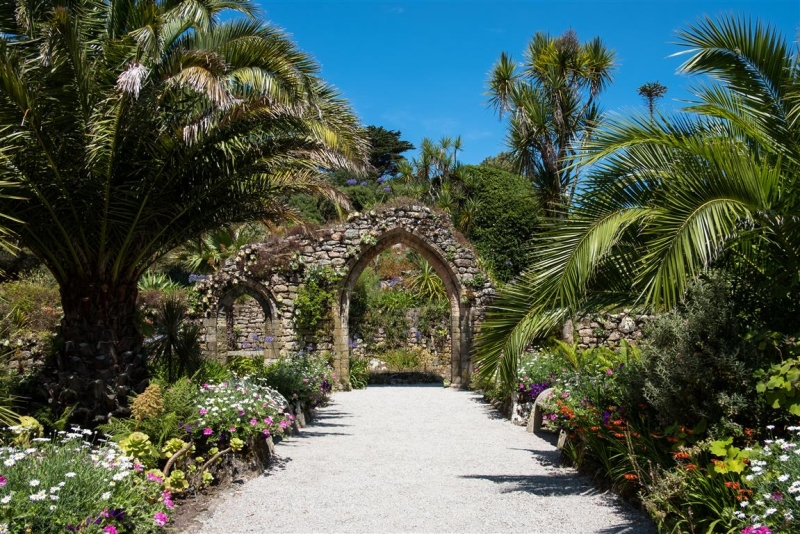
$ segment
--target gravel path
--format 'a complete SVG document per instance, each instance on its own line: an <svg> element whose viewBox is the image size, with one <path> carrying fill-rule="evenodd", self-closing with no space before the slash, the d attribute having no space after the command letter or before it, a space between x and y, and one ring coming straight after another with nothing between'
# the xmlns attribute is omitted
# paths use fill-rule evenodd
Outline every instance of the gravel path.
<svg viewBox="0 0 800 534"><path fill-rule="evenodd" d="M220 495L202 521L201 533L300 532L523 532L527 534L624 533L655 533L651 521L614 497L594 490L587 480L570 469L557 468L558 454L553 444L503 420L474 393L432 386L378 387L335 395L330 406L319 410L318 418L298 435L277 445L280 461L266 475ZM198 532L197 526L186 532Z"/></svg>

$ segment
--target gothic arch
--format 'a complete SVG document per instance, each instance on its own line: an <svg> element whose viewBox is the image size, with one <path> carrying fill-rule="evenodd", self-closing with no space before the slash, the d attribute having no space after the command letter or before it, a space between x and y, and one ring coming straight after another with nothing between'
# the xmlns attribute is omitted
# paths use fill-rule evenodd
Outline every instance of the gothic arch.
<svg viewBox="0 0 800 534"><path fill-rule="evenodd" d="M469 327L470 301L461 302L462 287L457 272L435 246L419 236L413 234L403 227L396 227L388 230L376 237L376 242L358 255L353 257L346 265L347 274L343 278L338 291L337 305L334 309L334 343L336 355L343 354L349 350L349 303L352 292L365 267L382 252L388 248L397 244L403 244L419 253L434 269L444 284L450 303L450 323L451 343L450 376L451 384L460 387L469 377L463 371L468 368L470 344ZM347 361L337 360L337 371L344 376L348 375Z"/></svg>
<svg viewBox="0 0 800 534"><path fill-rule="evenodd" d="M275 320L278 313L278 307L274 296L264 284L252 279L246 279L228 284L219 290L219 298L215 299L214 310L210 312L206 323L207 337L206 344L215 359L222 360L226 359L231 352L235 352L235 343L232 338L235 318L234 307L237 300L242 296L251 296L258 305L263 316L258 318L258 325L252 325L268 339L252 340L262 345L262 349L265 359L272 359L278 356L280 349L275 340L276 327Z"/></svg>
<svg viewBox="0 0 800 534"><path fill-rule="evenodd" d="M336 289L331 333L313 341L317 349L333 351L337 373L344 384L349 384L349 366L348 326L350 293L366 265L388 247L401 243L415 250L426 259L444 282L451 306L451 383L455 386L466 386L469 380L471 339L483 318L485 306L494 292L486 276L477 265L475 253L465 239L457 234L448 215L423 206L410 205L383 208L365 213L350 214L346 222L331 225L303 234L288 236L271 242L246 245L216 274L203 283L209 310L217 310L237 284L247 287L262 296L262 305L270 310L276 344L282 353L300 349L310 342L306 337L300 337L293 326L294 304L298 289L304 285L304 274L312 267L331 267L340 277ZM208 320L215 314L209 311Z"/></svg>

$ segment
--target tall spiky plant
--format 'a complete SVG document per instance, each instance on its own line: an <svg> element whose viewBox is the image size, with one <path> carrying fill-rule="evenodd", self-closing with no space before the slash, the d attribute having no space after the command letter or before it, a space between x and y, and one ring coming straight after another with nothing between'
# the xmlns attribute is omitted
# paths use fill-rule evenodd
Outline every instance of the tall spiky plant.
<svg viewBox="0 0 800 534"><path fill-rule="evenodd" d="M642 116L614 121L599 132L586 161L595 165L586 189L568 219L554 226L538 242L532 267L522 278L501 290L478 337L476 359L485 375L499 374L505 384L514 384L517 358L526 345L578 311L633 304L668 309L680 301L690 283L709 268L718 267L746 273L745 278L779 298L788 307L783 327L790 335L800 330L800 188L800 65L797 54L771 26L730 16L716 20L707 18L679 33L679 41L690 58L681 66L681 73L707 75L711 82L698 86L685 114L671 118Z"/></svg>
<svg viewBox="0 0 800 534"><path fill-rule="evenodd" d="M509 54L503 53L493 67L488 82L489 105L497 111L501 118L507 114L510 118L506 140L515 170L531 180L537 191L541 205L548 216L561 216L575 194L580 176L574 164L583 143L589 139L599 120L600 115L596 99L610 82L614 64L614 53L598 38L580 44L575 31L569 30L560 36L554 37L539 31L530 40L520 70Z"/></svg>
<svg viewBox="0 0 800 534"><path fill-rule="evenodd" d="M299 51L283 32L258 19L249 0L15 0L0 4L0 180L13 182L24 201L0 200L0 211L23 222L10 227L53 273L60 287L64 312L62 335L65 342L59 364L64 387L68 376L79 375L88 389L81 391L52 390L67 403L77 396L91 405L84 416L109 414L141 378L140 338L134 322L138 279L152 262L187 240L227 224L282 217L288 210L281 198L292 192L311 192L342 200L319 174L322 168L362 166L366 151L357 119L335 90L321 80L313 58ZM231 19L225 12L246 16Z"/></svg>

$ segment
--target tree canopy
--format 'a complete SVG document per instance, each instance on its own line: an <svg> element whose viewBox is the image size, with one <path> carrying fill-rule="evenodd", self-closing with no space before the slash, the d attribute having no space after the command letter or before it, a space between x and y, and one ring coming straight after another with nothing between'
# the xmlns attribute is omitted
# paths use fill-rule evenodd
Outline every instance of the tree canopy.
<svg viewBox="0 0 800 534"><path fill-rule="evenodd" d="M555 221L536 243L533 264L523 277L500 292L478 337L478 361L487 375L498 371L506 384L514 384L516 359L528 343L579 311L635 305L669 309L681 299L692 281L712 267L722 267L774 293L776 301L790 312L784 326L791 334L800 329L797 306L800 287L800 196L797 182L800 175L800 68L786 41L771 26L730 16L716 20L707 18L679 33L680 42L689 56L681 68L683 73L708 76L711 82L697 87L695 97L683 114L673 117L638 116L611 122L598 132L585 162L594 165L587 186L566 220Z"/></svg>
<svg viewBox="0 0 800 534"><path fill-rule="evenodd" d="M13 183L20 200L0 198L0 212L14 217L10 227L53 273L60 287L65 316L63 326L66 354L76 356L80 344L110 343L112 353L135 352L140 340L134 325L137 280L153 261L189 239L231 223L283 217L289 211L282 199L294 192L311 192L344 202L343 196L330 186L320 171L338 167L362 168L366 165L367 146L355 115L337 91L320 78L315 60L297 49L282 31L258 19L251 1L129 0L18 0L0 5L0 180ZM77 358L61 360L65 368L81 367Z"/></svg>

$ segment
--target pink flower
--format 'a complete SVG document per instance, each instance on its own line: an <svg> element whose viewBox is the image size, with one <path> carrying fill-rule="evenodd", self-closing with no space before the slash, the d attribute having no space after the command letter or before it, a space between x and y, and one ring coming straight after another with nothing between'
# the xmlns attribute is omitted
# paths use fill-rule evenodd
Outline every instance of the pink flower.
<svg viewBox="0 0 800 534"><path fill-rule="evenodd" d="M263 434L266 437L264 438L268 438L270 436L270 432L269 429L264 429Z"/></svg>
<svg viewBox="0 0 800 534"><path fill-rule="evenodd" d="M169 509L171 509L175 507L174 503L171 498L171 494L168 492L162 492L162 496L164 505Z"/></svg>
<svg viewBox="0 0 800 534"><path fill-rule="evenodd" d="M103 532L104 532L108 534L118 534L118 532L115 526L111 525L108 525L103 528Z"/></svg>
<svg viewBox="0 0 800 534"><path fill-rule="evenodd" d="M606 369L606 374L610 376L611 375L613 375L613 373L612 369L608 369L607 371Z"/></svg>
<svg viewBox="0 0 800 534"><path fill-rule="evenodd" d="M144 466L137 461L134 461L133 467L135 471L139 472L143 471Z"/></svg>
<svg viewBox="0 0 800 534"><path fill-rule="evenodd" d="M284 420L281 420L280 424L281 428L285 430L289 425L288 421Z"/></svg>
<svg viewBox="0 0 800 534"><path fill-rule="evenodd" d="M7 481L6 477L2 476L0 476L0 487L3 487L7 485Z"/></svg>
<svg viewBox="0 0 800 534"><path fill-rule="evenodd" d="M168 521L168 516L161 512L157 512L159 513L155 513L153 517L156 524L156 525L161 527L165 526Z"/></svg>
<svg viewBox="0 0 800 534"><path fill-rule="evenodd" d="M272 425L273 423L273 422L272 418L268 416L268 417L265 418L264 421L267 425Z"/></svg>
<svg viewBox="0 0 800 534"><path fill-rule="evenodd" d="M145 474L148 480L160 483L164 482L162 478L152 473L149 472Z"/></svg>
<svg viewBox="0 0 800 534"><path fill-rule="evenodd" d="M213 429L212 429L208 427L203 430L203 435L208 436L212 434L213 434Z"/></svg>
<svg viewBox="0 0 800 534"><path fill-rule="evenodd" d="M239 415L244 415L245 413L246 412L242 409L238 409L237 411Z"/></svg>
<svg viewBox="0 0 800 534"><path fill-rule="evenodd" d="M252 426L256 426L258 423L258 421L254 418L250 420L250 423Z"/></svg>
<svg viewBox="0 0 800 534"><path fill-rule="evenodd" d="M203 408L202 407L199 411L199 414L202 415L206 415L207 413L207 409Z"/></svg>
<svg viewBox="0 0 800 534"><path fill-rule="evenodd" d="M294 421L295 417L294 416L290 414L286 414L291 421Z"/></svg>
<svg viewBox="0 0 800 534"><path fill-rule="evenodd" d="M203 383L202 387L205 389L209 389L210 388L210 384L206 383Z"/></svg>
<svg viewBox="0 0 800 534"><path fill-rule="evenodd" d="M236 432L237 428L235 426L231 426L229 429L229 430L231 433Z"/></svg>

